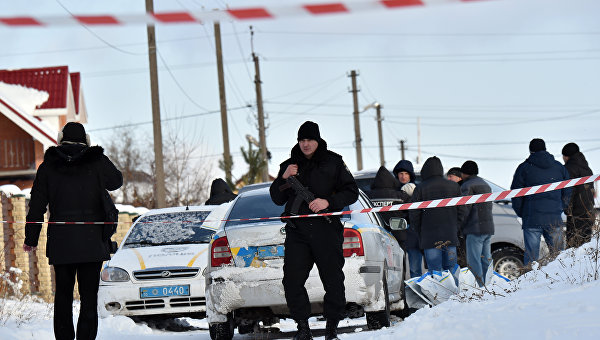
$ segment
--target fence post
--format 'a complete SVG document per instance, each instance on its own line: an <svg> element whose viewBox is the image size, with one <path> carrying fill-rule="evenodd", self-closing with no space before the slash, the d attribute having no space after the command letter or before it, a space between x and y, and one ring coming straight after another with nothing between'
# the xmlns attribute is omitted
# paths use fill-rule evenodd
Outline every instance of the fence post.
<svg viewBox="0 0 600 340"><path fill-rule="evenodd" d="M23 273L21 277L23 284L21 291L24 294L28 294L31 292L30 285L30 267L29 254L23 251L22 248L25 238L25 219L26 221L25 195L20 194L11 196L10 200L12 205L12 221L16 222L12 225L14 234L13 239L14 241L12 245L13 246L14 260L14 267L21 269Z"/></svg>

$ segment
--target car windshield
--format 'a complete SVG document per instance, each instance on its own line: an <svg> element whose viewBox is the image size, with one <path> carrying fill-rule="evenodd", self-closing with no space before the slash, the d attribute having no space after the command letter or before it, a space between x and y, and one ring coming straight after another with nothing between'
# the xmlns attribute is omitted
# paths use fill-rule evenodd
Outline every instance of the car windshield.
<svg viewBox="0 0 600 340"><path fill-rule="evenodd" d="M137 221L124 244L125 247L135 247L197 243L209 243L215 230L204 228L202 224L211 211L187 211L185 212L177 212L157 214L144 216Z"/></svg>
<svg viewBox="0 0 600 340"><path fill-rule="evenodd" d="M270 217L274 217L281 216L285 206L278 206L273 203L267 190L265 194L243 196L237 199L228 217L228 220L225 225L226 229L228 227L253 223L257 222L256 220L250 221L231 221L232 219ZM264 220L263 222L275 222L280 223L280 219Z"/></svg>

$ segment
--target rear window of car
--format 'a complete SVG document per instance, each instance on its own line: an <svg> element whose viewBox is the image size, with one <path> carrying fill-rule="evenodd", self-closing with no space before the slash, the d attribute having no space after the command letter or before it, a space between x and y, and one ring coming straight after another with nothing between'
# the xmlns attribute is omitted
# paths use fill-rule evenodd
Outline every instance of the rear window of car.
<svg viewBox="0 0 600 340"><path fill-rule="evenodd" d="M157 214L144 216L137 220L124 244L125 247L155 246L160 245L185 244L210 243L211 238L215 231L214 230L203 227L203 223L211 211L187 211L185 212L177 212Z"/></svg>
<svg viewBox="0 0 600 340"><path fill-rule="evenodd" d="M257 223L257 220L249 221L231 221L233 219L239 219L267 217L280 217L284 210L284 206L278 206L273 203L268 192L266 194L252 195L239 197L235 202L227 219L231 220L226 222L225 227L235 226L253 223ZM278 219L274 219L272 220L266 220L261 222L282 222Z"/></svg>

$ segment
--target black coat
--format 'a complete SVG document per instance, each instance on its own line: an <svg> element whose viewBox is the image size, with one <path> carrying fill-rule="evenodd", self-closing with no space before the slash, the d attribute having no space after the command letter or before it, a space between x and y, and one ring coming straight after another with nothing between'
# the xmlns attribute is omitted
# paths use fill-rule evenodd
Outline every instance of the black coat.
<svg viewBox="0 0 600 340"><path fill-rule="evenodd" d="M493 202L486 202L482 203L465 205L465 218L461 227L463 235L471 234L478 235L494 235L494 226L492 210L493 206ZM461 192L463 196L483 194L492 192L491 187L481 178L475 175L472 175L463 181L461 188Z"/></svg>
<svg viewBox="0 0 600 340"><path fill-rule="evenodd" d="M571 188L560 189L538 194L512 198L512 205L513 209L517 215L522 218L522 228L550 226L559 226L563 224L561 216L562 211L567 209L568 203L571 196ZM520 164L515 172L511 186L511 189L521 188L546 184L559 181L568 180L569 176L568 172L562 164L555 160L553 156L546 151L539 151L530 155L524 162Z"/></svg>
<svg viewBox="0 0 600 340"><path fill-rule="evenodd" d="M219 205L223 203L230 202L238 196L233 193L229 186L222 178L218 178L212 181L211 187L211 191L209 199L204 203L207 205Z"/></svg>
<svg viewBox="0 0 600 340"><path fill-rule="evenodd" d="M371 185L371 189L367 194L372 201L374 206L378 207L395 205L403 203L409 198L407 194L397 190L399 183L389 171L383 166L381 166L378 171ZM389 218L396 217L406 218L408 214L406 211L391 211L389 212L380 212L379 214L386 223L386 229L391 230L389 227ZM399 242L406 240L406 231L391 231Z"/></svg>
<svg viewBox="0 0 600 340"><path fill-rule="evenodd" d="M103 153L103 149L98 146L89 147L80 145L61 145L57 147L49 147L44 156L44 160L38 169L31 192L27 222L41 222L47 206L49 207L49 221L73 221L94 222L105 221L105 214L101 197L103 190L117 190L122 184L122 174ZM99 262L110 259L108 244L102 240L103 225L63 225L50 223L48 227L46 255L50 264L66 264L92 262ZM25 232L25 245L37 246L42 225L37 223L27 224Z"/></svg>
<svg viewBox="0 0 600 340"><path fill-rule="evenodd" d="M419 235L421 249L435 248L440 242L445 244L448 240L450 246L458 246L458 226L464 213L464 207L456 206L449 207L409 210L411 228L415 229ZM416 186L412 198L413 202L432 200L446 198L461 196L460 188L458 184L449 180L445 179L442 164L438 157L431 157L425 161L421 171L422 182Z"/></svg>
<svg viewBox="0 0 600 340"><path fill-rule="evenodd" d="M289 164L298 164L298 170L297 179L317 198L326 199L329 203L328 211L333 212L340 211L345 207L355 202L358 198L358 188L354 178L344 163L341 156L327 149L327 143L320 138L318 147L310 160L306 158L297 143L292 149L291 157L287 160L280 164L280 169L277 177L270 186L270 194L274 203L278 205L285 205L284 214L289 216L296 194L292 188L281 190L281 186L287 183L282 177ZM307 202L303 202L300 206L297 214L312 214ZM330 218L339 222L339 217L331 216Z"/></svg>
<svg viewBox="0 0 600 340"><path fill-rule="evenodd" d="M594 213L594 202L593 183L588 183L586 184L573 187L569 207L566 211L567 215L578 216L586 216ZM571 178L578 178L593 175L593 173L589 166L587 161L582 153L578 152L570 157L565 164L565 166Z"/></svg>

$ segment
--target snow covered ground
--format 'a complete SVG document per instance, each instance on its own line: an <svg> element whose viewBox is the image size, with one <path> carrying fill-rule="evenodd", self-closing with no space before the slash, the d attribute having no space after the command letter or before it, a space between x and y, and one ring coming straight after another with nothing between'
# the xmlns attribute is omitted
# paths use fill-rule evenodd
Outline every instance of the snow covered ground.
<svg viewBox="0 0 600 340"><path fill-rule="evenodd" d="M340 335L341 339L355 340L360 339L450 339L600 339L600 246L597 239L579 248L566 250L546 266L534 266L534 269L509 284L509 289L471 290L435 307L421 309L405 320L395 319L391 327L376 331L367 331L365 319L345 320L339 325L344 333ZM127 317L109 317L99 321L98 339L103 340L125 339L129 340L146 339L166 340L193 339L209 339L207 320L179 319L166 325L155 325L137 324ZM51 305L38 303L0 300L0 340L53 339ZM233 339L263 339L290 338L295 328L294 321L283 319L279 326L283 334L236 335ZM323 339L324 322L311 318L311 325L315 330L316 339ZM165 326L171 327L172 331L164 330ZM75 305L75 316L78 311Z"/></svg>

